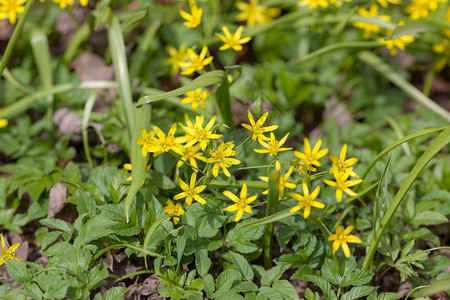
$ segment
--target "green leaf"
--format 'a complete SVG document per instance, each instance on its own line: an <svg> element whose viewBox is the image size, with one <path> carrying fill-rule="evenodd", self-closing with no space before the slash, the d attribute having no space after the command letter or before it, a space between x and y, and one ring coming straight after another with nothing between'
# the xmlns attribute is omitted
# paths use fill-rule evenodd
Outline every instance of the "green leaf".
<svg viewBox="0 0 450 300"><path fill-rule="evenodd" d="M341 277L334 261L328 258L327 258L324 263L321 270L322 272L322 276L324 276L327 280L333 284L338 285L339 285L342 279Z"/></svg>
<svg viewBox="0 0 450 300"><path fill-rule="evenodd" d="M213 71L204 74L198 77L188 84L174 90L167 92L155 95L148 95L140 98L136 106L139 107L147 103L149 103L167 98L178 96L194 90L200 88L211 85L216 85L222 83L224 77L226 78L225 72L219 70Z"/></svg>
<svg viewBox="0 0 450 300"><path fill-rule="evenodd" d="M244 298L238 294L232 291L225 291L216 295L215 295L214 299L219 300L243 300Z"/></svg>
<svg viewBox="0 0 450 300"><path fill-rule="evenodd" d="M52 87L53 83L53 79L52 74L53 74L50 51L47 36L42 30L38 29L34 29L31 33L31 44L33 52L34 59L39 73L39 77L42 82L43 87L47 89ZM53 95L47 96L47 101L50 109L51 109L53 100Z"/></svg>
<svg viewBox="0 0 450 300"><path fill-rule="evenodd" d="M53 284L50 285L46 290L44 296L45 299L64 299L66 295L67 291L69 287L69 283L67 281L63 280L53 280Z"/></svg>
<svg viewBox="0 0 450 300"><path fill-rule="evenodd" d="M88 284L86 288L89 290L93 289L98 287L104 283L104 279L109 276L109 274L107 268L106 263L102 261L101 263L90 270L88 276L87 275Z"/></svg>
<svg viewBox="0 0 450 300"><path fill-rule="evenodd" d="M30 297L34 299L43 299L44 295L44 294L39 286L35 283L31 282L32 283L29 282L25 283L24 284L24 289L25 293L24 294L28 297ZM8 298L5 297L1 299L10 299L12 298Z"/></svg>
<svg viewBox="0 0 450 300"><path fill-rule="evenodd" d="M360 270L361 271L356 271L344 277L342 281L341 287L354 286L362 285L368 283L372 279L373 275L373 274L366 271Z"/></svg>
<svg viewBox="0 0 450 300"><path fill-rule="evenodd" d="M212 296L215 290L214 280L211 274L205 274L207 275L203 276L203 282L205 291L208 298L212 298Z"/></svg>
<svg viewBox="0 0 450 300"><path fill-rule="evenodd" d="M426 211L418 213L414 216L414 217L412 221L413 224L418 225L434 225L448 222L449 220L442 214L438 212L434 211Z"/></svg>
<svg viewBox="0 0 450 300"><path fill-rule="evenodd" d="M332 289L332 287L330 283L324 279L318 276L314 275L307 275L295 276L295 274L294 273L293 277L304 281L308 281L312 282L321 289L324 294L331 300L337 300L337 296L336 295Z"/></svg>
<svg viewBox="0 0 450 300"><path fill-rule="evenodd" d="M278 280L273 283L272 287L282 295L284 300L295 300L299 299L299 297L293 285L286 280Z"/></svg>
<svg viewBox="0 0 450 300"><path fill-rule="evenodd" d="M342 295L341 300L347 300L360 299L365 296L369 295L371 293L375 290L376 290L376 287L368 286L361 286L357 287L354 287L348 292Z"/></svg>
<svg viewBox="0 0 450 300"><path fill-rule="evenodd" d="M425 32L439 32L440 30L436 25L426 21L427 20L416 20L414 21L410 21L402 25L397 27L394 29L389 37L389 39L395 39L405 35L411 35L416 33Z"/></svg>
<svg viewBox="0 0 450 300"><path fill-rule="evenodd" d="M394 300L398 298L399 296L399 294L397 293L392 293L384 292L386 293L382 293L375 299L380 300Z"/></svg>
<svg viewBox="0 0 450 300"><path fill-rule="evenodd" d="M84 191L79 189L76 193L77 207L79 214L84 214L86 213L92 216L95 214L96 208L96 203L94 199L90 197L88 193Z"/></svg>
<svg viewBox="0 0 450 300"><path fill-rule="evenodd" d="M258 288L256 284L250 281L245 281L238 284L234 287L232 289L233 292L240 293L254 292L258 291Z"/></svg>
<svg viewBox="0 0 450 300"><path fill-rule="evenodd" d="M296 233L296 231L286 226L287 227L281 227L276 231L276 235L277 241L280 247L280 250L283 251L285 247Z"/></svg>
<svg viewBox="0 0 450 300"><path fill-rule="evenodd" d="M236 268L241 274L244 279L249 281L253 280L254 276L254 273L252 268L245 257L240 254L232 252L231 251L233 265L235 266L235 270Z"/></svg>
<svg viewBox="0 0 450 300"><path fill-rule="evenodd" d="M183 236L179 236L181 235L177 236L176 246L177 252L177 265L179 265L181 261L184 251L186 244L187 239Z"/></svg>
<svg viewBox="0 0 450 300"><path fill-rule="evenodd" d="M103 300L111 300L122 299L125 293L129 290L128 288L120 287L114 287L108 289L103 296Z"/></svg>
<svg viewBox="0 0 450 300"><path fill-rule="evenodd" d="M278 291L273 288L265 286L264 286L260 288L259 291L258 295L264 296L268 299L273 300L283 300L283 296Z"/></svg>
<svg viewBox="0 0 450 300"><path fill-rule="evenodd" d="M238 280L239 276L240 276L238 271L232 270L225 270L220 274L216 280L216 286L217 290L226 290L230 289L232 285L235 280Z"/></svg>
<svg viewBox="0 0 450 300"><path fill-rule="evenodd" d="M200 275L202 276L206 275L211 265L211 260L208 256L208 252L204 249L196 249L195 252L195 264Z"/></svg>
<svg viewBox="0 0 450 300"><path fill-rule="evenodd" d="M229 84L227 76L224 72L223 74L221 83L219 86L216 90L215 95L217 105L219 108L220 113L222 118L222 122L230 126L233 122L233 116L231 112L230 96L229 89Z"/></svg>
<svg viewBox="0 0 450 300"><path fill-rule="evenodd" d="M246 224L241 228L252 228L261 226L275 222L285 218L294 214L288 211L291 209L285 209L287 210L280 211L271 215L257 220Z"/></svg>
<svg viewBox="0 0 450 300"><path fill-rule="evenodd" d="M367 49L376 47L380 47L384 46L384 44L379 42L371 41L355 41L353 42L345 42L337 43L325 46L321 48L298 59L298 62L301 63L332 51L343 49Z"/></svg>
<svg viewBox="0 0 450 300"><path fill-rule="evenodd" d="M51 219L45 218L47 219L41 219L39 222L43 225L53 229L55 229L63 231L71 231L73 230L73 226L70 224L62 220L56 219Z"/></svg>
<svg viewBox="0 0 450 300"><path fill-rule="evenodd" d="M263 285L270 286L274 281L279 279L289 267L289 264L280 264L266 271L264 271L261 277L261 285Z"/></svg>
<svg viewBox="0 0 450 300"><path fill-rule="evenodd" d="M28 271L24 262L20 262L11 260L6 260L6 263L8 271L9 276L10 276L15 279L15 283L18 284L25 283L23 282L31 281L32 279Z"/></svg>

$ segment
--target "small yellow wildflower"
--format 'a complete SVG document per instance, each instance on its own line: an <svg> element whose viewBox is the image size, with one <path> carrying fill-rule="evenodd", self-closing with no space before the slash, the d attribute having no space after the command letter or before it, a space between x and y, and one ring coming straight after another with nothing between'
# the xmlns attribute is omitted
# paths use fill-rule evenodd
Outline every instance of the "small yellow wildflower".
<svg viewBox="0 0 450 300"><path fill-rule="evenodd" d="M206 46L205 45L202 49L200 54L198 56L192 49L188 48L187 52L189 59L190 60L186 62L182 62L178 65L184 70L180 73L184 75L189 75L197 71L203 70L205 66L209 64L213 59L212 55L206 58L205 58L208 50Z"/></svg>
<svg viewBox="0 0 450 300"><path fill-rule="evenodd" d="M411 19L414 20L426 17L428 16L430 12L436 10L440 2L445 2L442 0L412 0L412 3L408 6L406 8L406 12L411 15L410 16Z"/></svg>
<svg viewBox="0 0 450 300"><path fill-rule="evenodd" d="M61 9L65 9L67 6L68 5L73 5L74 1L75 0L53 0L54 3L59 3L59 5Z"/></svg>
<svg viewBox="0 0 450 300"><path fill-rule="evenodd" d="M209 149L209 153L212 157L207 159L207 163L214 163L213 170L213 174L216 178L218 176L219 168L221 168L226 176L230 177L231 175L227 168L233 165L237 165L241 163L241 161L230 157L230 156L234 156L238 154L238 151L233 150L234 146L235 146L233 142L221 142L217 148L215 153Z"/></svg>
<svg viewBox="0 0 450 300"><path fill-rule="evenodd" d="M239 199L236 195L235 195L229 191L224 191L223 194L227 197L229 198L236 203L223 209L226 211L232 212L237 211L237 216L236 214L235 222L238 222L241 218L244 212L250 213L251 215L252 211L252 210L250 206L248 205L257 199L257 194L247 199L247 186L245 182L244 182L241 190L240 197Z"/></svg>
<svg viewBox="0 0 450 300"><path fill-rule="evenodd" d="M225 44L218 49L221 50L226 50L230 48L231 48L236 51L239 51L243 49L242 44L244 44L250 41L252 37L249 37L241 38L242 32L244 27L243 26L239 26L239 27L234 34L233 36L225 25L224 27L223 25L222 30L224 32L225 36L217 33L216 34L224 43Z"/></svg>
<svg viewBox="0 0 450 300"><path fill-rule="evenodd" d="M174 200L178 200L183 198L187 198L185 200L187 205L191 205L193 199L197 201L202 204L206 204L206 200L205 200L197 194L202 192L206 187L206 185L195 186L197 173L195 172L191 175L190 181L190 185L188 186L182 179L178 179L180 187L181 187L184 192L182 192L178 194L173 197Z"/></svg>
<svg viewBox="0 0 450 300"><path fill-rule="evenodd" d="M195 168L199 168L197 164L196 159L201 161L206 162L206 158L202 155L204 154L197 152L200 150L200 146L193 146L189 147L185 147L181 148L183 155L180 159L177 164L177 167L181 167L186 161L189 161L189 164L195 167Z"/></svg>
<svg viewBox="0 0 450 300"><path fill-rule="evenodd" d="M6 127L8 124L8 120L6 119L0 119L0 128Z"/></svg>
<svg viewBox="0 0 450 300"><path fill-rule="evenodd" d="M148 134L144 128L141 131L142 138L137 139L136 142L137 144L142 146L142 150L141 152L143 157L146 157L149 152L153 152L154 142L155 131L153 130L151 130Z"/></svg>
<svg viewBox="0 0 450 300"><path fill-rule="evenodd" d="M196 112L197 112L199 104L204 110L206 108L206 104L204 100L212 95L209 91L207 91L201 92L201 88L199 88L194 91L189 91L191 92L186 93L187 98L182 99L181 103L184 104L188 103L192 103L192 109Z"/></svg>
<svg viewBox="0 0 450 300"><path fill-rule="evenodd" d="M397 38L390 39L386 38L379 38L377 42L384 43L386 46L390 51L391 55L395 55L397 53L397 49L405 50L405 46L406 46L414 42L415 38L411 35L404 35ZM387 30L387 34L389 37L392 33L392 30ZM404 24L404 22L400 22L396 25L400 26Z"/></svg>
<svg viewBox="0 0 450 300"><path fill-rule="evenodd" d="M344 192L351 196L357 196L358 194L349 189L349 187L354 186L362 182L362 179L354 180L347 180L353 168L347 168L347 170L342 174L339 173L337 169L333 169L332 172L334 176L336 181L324 180L324 183L330 186L336 187L337 188L336 193L336 197L339 203L340 200L341 202L342 196L342 192Z"/></svg>
<svg viewBox="0 0 450 300"><path fill-rule="evenodd" d="M276 162L276 168L279 172L280 170L279 187L279 198L280 200L282 196L285 188L290 189L294 189L298 185L288 182L287 181L291 174L293 170L294 166L291 166L284 176L281 173L281 166L278 160ZM269 182L269 177L260 176L259 178L263 181L265 182ZM266 190L261 193L263 194L268 194L269 190Z"/></svg>
<svg viewBox="0 0 450 300"><path fill-rule="evenodd" d="M177 74L180 68L180 63L184 62L186 61L188 57L187 52L187 48L183 43L178 50L175 48L169 45L168 44L165 48L170 57L166 60L166 63L170 64L172 66L171 73L172 75Z"/></svg>
<svg viewBox="0 0 450 300"><path fill-rule="evenodd" d="M23 4L27 1L25 0L0 0L0 20L7 19L9 19L10 24L15 24L16 22L16 14L21 13L25 10L24 9Z"/></svg>
<svg viewBox="0 0 450 300"><path fill-rule="evenodd" d="M367 10L363 8L359 8L357 12L362 16L366 17L377 18L383 21L388 21L390 20L390 16L386 15L381 16L377 16L378 12L378 8L377 4L372 4L369 10ZM354 26L359 28L364 29L364 38L369 39L371 33L377 33L380 31L380 27L378 25L370 23L364 22L354 22L353 24Z"/></svg>
<svg viewBox="0 0 450 300"><path fill-rule="evenodd" d="M321 167L321 163L317 160L324 156L328 153L328 149L324 148L326 149L319 150L322 143L321 139L319 139L312 150L308 139L304 137L304 153L298 151L294 151L294 155L299 158L304 160L305 164L305 167L308 168L313 165L317 167Z"/></svg>
<svg viewBox="0 0 450 300"><path fill-rule="evenodd" d="M443 69L446 65L450 63L449 59L450 55L450 49L449 40L447 39L442 39L441 43L433 45L433 51L440 54L442 56L436 64L436 69L439 70Z"/></svg>
<svg viewBox="0 0 450 300"><path fill-rule="evenodd" d="M309 6L310 10L311 9L315 8L319 6L324 7L328 7L329 5L328 1L326 0L303 0L298 3L299 6Z"/></svg>
<svg viewBox="0 0 450 300"><path fill-rule="evenodd" d="M0 265L4 264L6 259L18 261L21 261L15 257L15 251L19 246L21 244L17 243L15 244L8 248L10 249L6 250L6 243L4 239L3 234L0 234L1 246L0 261Z"/></svg>
<svg viewBox="0 0 450 300"><path fill-rule="evenodd" d="M277 129L279 125L274 125L266 127L262 127L264 124L267 118L269 112L264 113L261 117L257 122L255 122L251 113L249 109L248 111L248 117L250 124L241 124L242 126L252 132L252 139L254 140L258 139L259 140L269 140L269 138L265 136L264 135L265 132L269 132Z"/></svg>
<svg viewBox="0 0 450 300"><path fill-rule="evenodd" d="M346 160L345 158L347 149L347 145L345 144L344 144L341 150L339 158L331 153L330 158L333 163L332 167L329 171L330 175L333 171L333 168L337 170L339 174L343 174L349 167L355 164L358 160L357 158L350 158ZM353 170L350 174L350 176L357 178L359 177Z"/></svg>
<svg viewBox="0 0 450 300"><path fill-rule="evenodd" d="M157 126L152 126L155 132L157 137L153 138L154 143L152 149L151 147L149 152L155 152L155 155L158 155L164 152L167 152L171 150L175 152L180 155L184 155L180 148L184 147L180 144L185 141L185 137L174 137L177 126L175 122L171 127L167 135Z"/></svg>
<svg viewBox="0 0 450 300"><path fill-rule="evenodd" d="M167 201L167 205L163 207L164 211L168 214L179 216L182 216L185 212L185 210L183 208L181 203L174 204L169 198ZM170 217L168 218L169 222L172 218L174 224L177 225L180 220L180 218L178 217Z"/></svg>
<svg viewBox="0 0 450 300"><path fill-rule="evenodd" d="M354 226L350 226L343 230L343 228L340 224L336 229L336 233L331 235L328 237L328 241L333 241L333 253L334 253L340 248L338 247L342 247L344 254L347 258L350 257L350 250L347 243L362 243L361 239L358 237L353 235L349 235L349 234L354 228Z"/></svg>
<svg viewBox="0 0 450 300"><path fill-rule="evenodd" d="M276 156L279 152L291 150L293 148L281 148L281 147L285 142L289 134L288 132L280 141L276 140L274 135L273 132L270 132L270 139L269 143L264 142L263 140L259 140L259 142L265 149L254 149L255 152L260 153L270 153L270 156Z"/></svg>
<svg viewBox="0 0 450 300"><path fill-rule="evenodd" d="M237 1L236 6L241 12L237 15L236 20L239 21L246 21L248 26L252 26L254 25L270 23L272 19L280 15L281 11L279 8L267 8L263 5L259 5L259 0L251 0L247 3L242 1Z"/></svg>
<svg viewBox="0 0 450 300"><path fill-rule="evenodd" d="M187 138L187 143L184 147L189 147L194 145L194 144L198 143L203 151L205 150L210 139L217 139L223 136L219 134L213 134L211 130L215 122L215 115L203 129L204 116L196 116L196 123L192 126L183 126L183 130L186 132Z"/></svg>
<svg viewBox="0 0 450 300"><path fill-rule="evenodd" d="M88 4L88 0L80 0L80 4L83 6L87 6Z"/></svg>
<svg viewBox="0 0 450 300"><path fill-rule="evenodd" d="M189 8L191 9L191 14L188 13L182 10L180 10L180 14L182 18L186 20L187 21L183 23L186 27L191 28L195 28L201 23L201 19L203 11L203 9L202 8L198 8L197 5L193 5Z"/></svg>
<svg viewBox="0 0 450 300"><path fill-rule="evenodd" d="M311 194L309 194L309 190L307 185L304 181L302 184L303 188L303 196L297 193L289 193L289 196L293 198L298 201L298 205L290 209L291 213L295 212L305 207L305 208L303 216L306 220L309 216L311 211L311 207L314 207L322 209L326 206L322 203L314 201L314 200L318 195L320 190L320 186L317 186Z"/></svg>

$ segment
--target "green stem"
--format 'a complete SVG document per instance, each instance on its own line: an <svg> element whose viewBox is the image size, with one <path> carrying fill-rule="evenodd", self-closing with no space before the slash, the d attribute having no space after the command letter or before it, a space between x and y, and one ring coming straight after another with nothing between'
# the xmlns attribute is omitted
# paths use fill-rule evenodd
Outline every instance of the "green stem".
<svg viewBox="0 0 450 300"><path fill-rule="evenodd" d="M396 212L402 201L415 180L419 175L431 159L444 147L450 142L450 126L447 126L445 130L439 135L420 158L415 165L392 201L381 222L378 229L375 234L368 250L361 269L367 270L371 269L373 258L383 235L393 216Z"/></svg>
<svg viewBox="0 0 450 300"><path fill-rule="evenodd" d="M34 0L28 0L25 6L24 11L16 27L15 28L13 33L9 41L4 54L0 63L0 77L1 77L6 66L11 56L18 38L19 38L20 34L28 16L31 9L34 3Z"/></svg>
<svg viewBox="0 0 450 300"><path fill-rule="evenodd" d="M437 66L436 62L434 62L432 67L427 76L427 78L424 86L423 93L425 95L428 97L430 93L433 80L436 74L437 70L436 66Z"/></svg>
<svg viewBox="0 0 450 300"><path fill-rule="evenodd" d="M269 176L269 188L267 205L266 210L266 217L274 214L278 212L279 196L279 192L280 172L273 170ZM273 234L275 222L271 222L273 223L266 224L264 228L263 242L262 246L264 263L265 269L269 270L272 266L272 252Z"/></svg>

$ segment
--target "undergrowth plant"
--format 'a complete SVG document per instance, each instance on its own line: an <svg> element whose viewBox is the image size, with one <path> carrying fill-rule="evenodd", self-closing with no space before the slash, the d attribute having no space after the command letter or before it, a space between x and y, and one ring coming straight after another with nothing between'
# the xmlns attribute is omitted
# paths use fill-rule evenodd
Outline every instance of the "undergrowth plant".
<svg viewBox="0 0 450 300"><path fill-rule="evenodd" d="M430 98L433 80L448 64L449 10L447 1L347 1L310 0L258 1L171 1L171 6L158 1L46 1L0 1L0 18L15 25L0 62L1 83L0 138L1 165L0 192L1 265L6 265L7 272L0 290L1 299L114 299L130 297L133 285L155 275L160 284L155 290L160 296L175 299L300 299L295 283L300 281L308 283L300 293L305 299L396 299L401 295L383 286L383 277L393 273L414 284L410 294L419 297L448 292L450 277L444 271L450 263L440 251L448 248L446 237L439 236L438 225L449 225L449 161L445 151L450 140L450 113ZM91 44L102 29L105 42L100 58L111 65L116 79L81 81L69 67ZM409 81L404 70L391 63L405 50L418 62L431 61L422 92ZM74 23L73 36L59 52L53 48L57 15L65 15ZM29 237L33 255L23 260L17 255L25 242L12 243L6 232L15 232ZM76 123L68 135L57 121L60 108L67 109ZM406 97L420 104L412 114L401 114ZM340 102L351 119L345 127L337 110ZM109 113L99 113L94 106L103 100ZM65 193L59 198L51 193L63 186ZM79 12L85 13L86 20L79 21ZM134 268L127 269L120 263L124 261ZM34 256L46 256L45 264Z"/></svg>

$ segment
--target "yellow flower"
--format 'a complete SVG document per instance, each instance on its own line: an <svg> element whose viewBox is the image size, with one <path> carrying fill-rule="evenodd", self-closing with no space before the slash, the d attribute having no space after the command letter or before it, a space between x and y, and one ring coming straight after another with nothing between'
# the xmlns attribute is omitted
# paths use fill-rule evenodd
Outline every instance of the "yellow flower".
<svg viewBox="0 0 450 300"><path fill-rule="evenodd" d="M305 167L308 168L313 165L317 167L321 167L321 163L317 160L324 156L328 153L328 149L323 149L319 151L322 142L320 138L312 150L309 142L307 138L304 138L304 153L298 151L294 151L294 155L299 158L304 160L305 164Z"/></svg>
<svg viewBox="0 0 450 300"><path fill-rule="evenodd" d="M125 163L124 165L123 163L123 168L129 171L132 171L132 164L130 163ZM147 155L147 159L145 173L147 173L151 167L152 164L151 163L149 164L148 162L149 158ZM132 177L130 174L130 176L126 178L126 181L132 181ZM142 182L142 186L144 184L145 180L145 175L144 178Z"/></svg>
<svg viewBox="0 0 450 300"><path fill-rule="evenodd" d="M248 117L250 124L251 125L245 124L241 124L242 126L252 132L252 139L254 140L258 139L259 140L269 140L269 138L265 136L264 135L265 132L269 132L277 129L279 125L274 125L266 127L262 127L264 124L267 118L269 112L267 112L261 116L261 117L255 124L255 122L251 113L249 109L248 113Z"/></svg>
<svg viewBox="0 0 450 300"><path fill-rule="evenodd" d="M248 205L257 199L257 194L247 199L247 187L245 182L244 182L241 190L240 197L239 199L236 195L235 195L229 191L224 191L223 194L227 197L229 198L236 203L223 209L226 211L232 212L237 211L237 216L236 214L235 222L238 222L241 218L244 212L244 211L251 214L252 210L250 206Z"/></svg>
<svg viewBox="0 0 450 300"><path fill-rule="evenodd" d="M184 147L189 147L194 145L194 144L198 143L203 151L205 150L210 139L217 139L223 136L219 134L213 134L211 130L215 122L215 115L203 129L204 116L196 116L196 123L191 126L183 126L183 130L186 132L187 138L187 143Z"/></svg>
<svg viewBox="0 0 450 300"><path fill-rule="evenodd" d="M19 246L21 244L17 243L15 244L8 248L10 249L6 250L6 244L4 239L3 234L0 234L1 244L0 263L1 266L5 261L7 259L11 260L20 261L19 259L15 258L15 251Z"/></svg>
<svg viewBox="0 0 450 300"><path fill-rule="evenodd" d="M192 49L188 49L187 52L189 59L190 60L186 62L182 62L178 65L184 70L180 73L184 75L189 75L197 71L203 70L204 66L208 65L213 59L212 55L206 58L205 58L208 50L206 46L205 45L202 49L200 54L198 56Z"/></svg>
<svg viewBox="0 0 450 300"><path fill-rule="evenodd" d="M259 5L259 0L250 0L250 2L248 3L241 1L236 2L236 6L241 12L237 15L236 20L239 21L246 21L248 26L252 26L254 25L270 23L272 19L280 15L281 11L279 8L267 8L263 5Z"/></svg>
<svg viewBox="0 0 450 300"><path fill-rule="evenodd" d="M8 124L8 120L6 119L0 119L0 128L6 127Z"/></svg>
<svg viewBox="0 0 450 300"><path fill-rule="evenodd" d="M183 151L183 155L180 159L177 164L177 167L181 167L186 161L189 161L190 165L195 166L193 167L198 168L197 164L196 159L201 161L206 162L206 158L204 157L202 153L198 153L199 149L200 151L200 146L190 146L192 147L187 147L179 148Z"/></svg>
<svg viewBox="0 0 450 300"><path fill-rule="evenodd" d="M395 4L401 4L401 0L377 0L380 5L386 8L387 6L388 8L388 3Z"/></svg>
<svg viewBox="0 0 450 300"><path fill-rule="evenodd" d="M157 126L153 126L153 130L155 131L157 137L154 137L153 140L154 144L152 148L150 148L148 152L155 152L156 156L164 152L167 152L171 150L175 152L180 155L184 155L180 148L184 147L180 144L185 141L185 137L174 137L177 126L175 122L171 127L167 135Z"/></svg>
<svg viewBox="0 0 450 300"><path fill-rule="evenodd" d="M174 204L171 200L168 199L167 201L167 205L163 207L164 211L168 214L179 216L182 216L185 212L185 210L183 208L181 203ZM177 225L180 219L179 217L169 217L168 220L172 219L174 224Z"/></svg>
<svg viewBox="0 0 450 300"><path fill-rule="evenodd" d="M440 54L442 56L436 64L436 68L437 70L441 70L445 65L449 64L450 50L449 40L447 39L442 39L441 43L439 44L433 45L433 51Z"/></svg>
<svg viewBox="0 0 450 300"><path fill-rule="evenodd" d="M201 88L199 88L194 91L189 91L191 92L186 93L187 98L182 99L181 103L184 104L188 103L192 103L192 106L193 110L197 112L199 104L204 110L206 108L206 104L204 100L212 95L209 91L207 91L201 92Z"/></svg>
<svg viewBox="0 0 450 300"><path fill-rule="evenodd" d="M343 228L340 224L336 229L336 233L331 235L328 237L328 241L334 241L332 246L333 248L333 254L337 251L339 247L342 247L344 254L347 258L350 257L350 250L347 243L362 243L361 239L358 237L353 235L349 235L349 234L354 228L354 226L350 226L343 230Z"/></svg>
<svg viewBox="0 0 450 300"><path fill-rule="evenodd" d="M239 51L243 49L242 44L244 44L250 41L252 37L249 37L241 38L242 32L244 27L243 26L239 26L239 27L234 34L233 36L225 25L224 27L223 25L222 29L225 35L226 36L216 33L216 34L225 44L218 49L221 50L226 50L230 48L231 48L236 51Z"/></svg>
<svg viewBox="0 0 450 300"><path fill-rule="evenodd" d="M415 38L411 35L404 35L397 38L392 39L384 38L379 38L377 42L384 43L386 46L390 51L391 55L395 55L397 53L397 49L399 49L404 50L406 45L408 45L414 42ZM387 35L390 36L392 32L392 30L387 30ZM404 24L404 22L400 22L396 25L400 26Z"/></svg>
<svg viewBox="0 0 450 300"><path fill-rule="evenodd" d="M65 9L67 6L68 5L73 5L74 0L53 0L54 3L59 3L59 5L61 9Z"/></svg>
<svg viewBox="0 0 450 300"><path fill-rule="evenodd" d="M322 209L326 206L322 203L314 201L314 200L318 195L320 190L320 186L317 186L315 190L310 194L309 195L309 190L307 184L304 182L302 183L303 187L303 196L297 193L289 193L289 196L293 198L298 201L298 205L290 209L291 213L295 212L305 207L304 213L303 215L306 220L309 216L311 211L311 207L314 207Z"/></svg>
<svg viewBox="0 0 450 300"><path fill-rule="evenodd" d="M182 18L186 20L187 21L183 23L186 27L191 28L196 28L201 22L201 17L203 12L202 8L198 8L197 5L193 5L189 8L191 9L191 14L188 13L182 10L180 10L180 14Z"/></svg>
<svg viewBox="0 0 450 300"><path fill-rule="evenodd" d="M142 138L137 139L136 142L137 144L142 146L142 152L141 152L143 157L146 157L149 152L153 152L154 144L155 144L154 141L155 131L153 130L151 130L148 134L144 128L141 131Z"/></svg>
<svg viewBox="0 0 450 300"><path fill-rule="evenodd" d="M195 186L197 173L195 172L191 175L190 182L190 186L187 185L184 181L179 178L178 180L180 186L184 192L182 192L178 194L173 197L174 200L178 200L183 198L187 198L185 200L187 205L191 205L193 199L197 201L202 204L206 204L206 201L197 194L201 193L206 187L206 185Z"/></svg>
<svg viewBox="0 0 450 300"><path fill-rule="evenodd" d="M221 142L221 144L217 147L216 152L209 150L209 154L213 157L207 159L207 163L214 163L213 170L213 174L216 178L218 176L219 168L221 168L226 176L229 177L231 176L227 168L233 165L237 165L242 162L236 159L228 157L238 155L237 151L233 150L234 146L235 146L233 142Z"/></svg>
<svg viewBox="0 0 450 300"><path fill-rule="evenodd" d="M291 183L287 181L291 174L293 170L294 166L290 167L289 169L284 176L281 173L281 166L278 160L276 162L276 168L279 172L280 170L279 189L279 198L280 200L284 192L284 188L291 189L296 188L296 184ZM269 182L269 177L260 176L259 178L263 181L265 182ZM268 194L269 190L265 190L262 194Z"/></svg>
<svg viewBox="0 0 450 300"><path fill-rule="evenodd" d="M364 22L355 22L352 24L356 27L364 29L364 38L368 39L370 36L371 32L376 33L380 32L380 28L378 25L370 23ZM362 16L366 17L377 18L378 9L378 8L377 4L372 4L369 10L367 10L363 8L359 8L357 12ZM383 21L388 21L390 20L390 16L384 15L383 16L379 16L378 19L379 19Z"/></svg>
<svg viewBox="0 0 450 300"><path fill-rule="evenodd" d="M444 0L412 0L412 3L408 6L406 8L406 12L411 15L410 16L411 19L414 20L426 17L429 15L430 11L433 11L437 9L438 5L440 2L444 2Z"/></svg>
<svg viewBox="0 0 450 300"><path fill-rule="evenodd" d="M88 0L80 0L80 4L83 6L87 6L88 4Z"/></svg>
<svg viewBox="0 0 450 300"><path fill-rule="evenodd" d="M0 0L0 20L7 19L9 19L10 24L15 24L16 22L16 14L21 13L25 10L24 9L23 4L27 1L25 0Z"/></svg>
<svg viewBox="0 0 450 300"><path fill-rule="evenodd" d="M351 196L357 196L358 194L349 189L349 187L354 186L362 182L362 180L361 179L355 180L347 180L353 168L349 168L342 174L340 174L337 169L333 169L332 172L334 176L336 181L324 180L324 183L330 186L336 187L337 188L336 193L336 197L339 203L340 200L341 202L342 196L342 192L344 192Z"/></svg>
<svg viewBox="0 0 450 300"><path fill-rule="evenodd" d="M328 7L329 5L328 1L326 0L303 0L298 3L299 6L309 6L310 10L311 9L315 8L319 6L324 7Z"/></svg>
<svg viewBox="0 0 450 300"><path fill-rule="evenodd" d="M270 132L270 139L269 143L264 142L263 140L259 140L259 142L265 149L254 149L255 152L260 153L270 153L270 156L275 156L279 153L278 152L291 150L293 148L281 148L281 147L285 142L289 134L288 132L280 141L276 140L274 135L273 132Z"/></svg>
<svg viewBox="0 0 450 300"><path fill-rule="evenodd" d="M183 43L178 50L175 48L169 45L166 46L166 50L170 57L166 59L166 63L170 64L172 67L171 71L172 75L177 74L180 68L180 63L184 62L186 61L188 57L187 53L187 49L185 45Z"/></svg>
<svg viewBox="0 0 450 300"><path fill-rule="evenodd" d="M339 174L344 174L348 167L349 167L356 163L359 160L356 158L351 158L346 160L345 158L347 149L347 145L345 143L341 150L339 158L331 153L330 158L332 160L333 164L332 168L329 171L330 175L333 171L333 168L337 170ZM352 171L350 174L350 176L357 178L359 177L356 173Z"/></svg>

